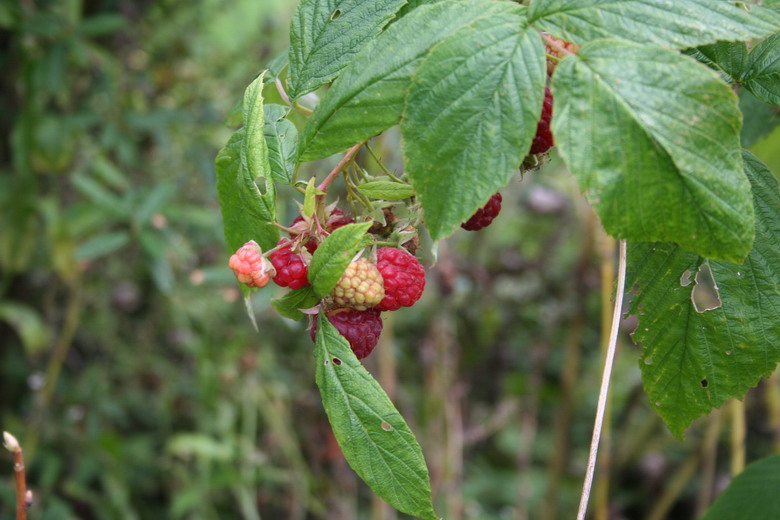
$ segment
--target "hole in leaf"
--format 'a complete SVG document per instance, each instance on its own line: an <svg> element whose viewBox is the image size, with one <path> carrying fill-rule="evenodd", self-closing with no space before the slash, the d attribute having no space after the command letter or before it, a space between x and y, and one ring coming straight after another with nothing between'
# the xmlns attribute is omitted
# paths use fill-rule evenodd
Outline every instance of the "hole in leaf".
<svg viewBox="0 0 780 520"><path fill-rule="evenodd" d="M703 388L707 388L708 386L708 381L706 378L701 380L701 385Z"/></svg>
<svg viewBox="0 0 780 520"><path fill-rule="evenodd" d="M730 355L733 353L729 350L728 350L726 351L725 352L726 355Z"/></svg>
<svg viewBox="0 0 780 520"><path fill-rule="evenodd" d="M325 366L329 365L330 361L326 359L325 361L324 359L324 364Z"/></svg>
<svg viewBox="0 0 780 520"><path fill-rule="evenodd" d="M386 421L382 421L381 424L382 429L386 431L390 431L392 430L392 426L387 422Z"/></svg>
<svg viewBox="0 0 780 520"><path fill-rule="evenodd" d="M342 362L339 358L334 357L332 360L332 361L335 365L339 366L343 363Z"/></svg>
<svg viewBox="0 0 780 520"><path fill-rule="evenodd" d="M644 359L644 363L647 365L652 365L653 361L652 357L649 356Z"/></svg>
<svg viewBox="0 0 780 520"><path fill-rule="evenodd" d="M690 270L686 269L682 274L680 280L680 285L684 287L686 287L692 283L691 278L690 280L691 274L692 274Z"/></svg>
<svg viewBox="0 0 780 520"><path fill-rule="evenodd" d="M699 313L701 313L719 308L722 304L720 298L718 287L711 269L708 263L703 263L700 267L695 277L695 285L692 294L691 299L695 309Z"/></svg>
<svg viewBox="0 0 780 520"><path fill-rule="evenodd" d="M333 21L337 19L341 16L342 13L340 9L336 9L332 14L330 18L331 21Z"/></svg>

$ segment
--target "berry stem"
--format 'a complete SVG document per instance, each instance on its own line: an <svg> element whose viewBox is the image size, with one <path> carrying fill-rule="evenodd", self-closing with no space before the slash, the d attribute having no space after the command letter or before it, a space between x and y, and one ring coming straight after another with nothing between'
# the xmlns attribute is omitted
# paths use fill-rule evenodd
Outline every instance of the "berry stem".
<svg viewBox="0 0 780 520"><path fill-rule="evenodd" d="M27 514L27 509L32 505L32 494L26 488L25 465L21 446L14 436L7 432L3 432L4 444L6 448L12 453L14 461L14 466L16 489L16 520L26 520Z"/></svg>
<svg viewBox="0 0 780 520"><path fill-rule="evenodd" d="M277 90L280 95L282 99L288 106L293 107L293 104L290 99L279 77L275 78L275 83Z"/></svg>
<svg viewBox="0 0 780 520"><path fill-rule="evenodd" d="M336 166L317 187L318 190L325 192L331 183L344 167L354 156L363 144L363 141L350 148Z"/></svg>
<svg viewBox="0 0 780 520"><path fill-rule="evenodd" d="M592 485L607 402L612 369L614 360L621 316L626 274L626 240L620 240L619 247L618 279L612 323L599 396L588 461L578 513L577 520L584 520Z"/></svg>
<svg viewBox="0 0 780 520"><path fill-rule="evenodd" d="M547 34L542 32L541 36L545 42L549 45L562 53L567 56L575 54L565 48L561 46L553 39Z"/></svg>
<svg viewBox="0 0 780 520"><path fill-rule="evenodd" d="M369 152L372 157L375 161L380 167L386 175L394 181L399 183L403 183L403 181L390 172L388 168L381 161L374 152L373 149L366 144L366 148Z"/></svg>
<svg viewBox="0 0 780 520"><path fill-rule="evenodd" d="M293 234L298 234L298 231L296 231L288 227L286 227L277 222L273 222L273 225L280 229L280 230Z"/></svg>

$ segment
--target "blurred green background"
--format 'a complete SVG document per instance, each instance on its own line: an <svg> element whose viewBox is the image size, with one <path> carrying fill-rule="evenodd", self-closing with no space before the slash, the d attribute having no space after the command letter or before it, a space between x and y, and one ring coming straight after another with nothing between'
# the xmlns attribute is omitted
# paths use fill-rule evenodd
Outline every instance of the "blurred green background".
<svg viewBox="0 0 780 520"><path fill-rule="evenodd" d="M369 492L346 465L331 434L313 381L312 346L304 324L282 319L268 304L276 289L255 293L253 309L261 333L253 329L227 261L214 182L213 158L231 132L224 121L253 77L288 45L288 24L297 3L282 0L182 1L20 0L0 3L0 406L0 427L17 435L26 451L29 485L37 495L31 519L400 519ZM437 506L446 519L572 519L579 497L600 377L602 328L608 323L614 248L556 158L505 189L502 216L483 233L460 233L440 246L438 264L429 271L426 296L414 309L387 315L381 346L366 361L417 433L429 464ZM646 403L637 366L638 349L624 333L615 373L611 408L592 506L594 519L696 518L741 464L780 451L780 381L772 378L750 393L744 404L734 403L695 424L684 443L672 437ZM744 96L745 138L776 172L780 171L780 134L775 130L778 114ZM12 460L0 452L0 519L14 517ZM391 131L381 144L389 164L400 169L397 132Z"/></svg>

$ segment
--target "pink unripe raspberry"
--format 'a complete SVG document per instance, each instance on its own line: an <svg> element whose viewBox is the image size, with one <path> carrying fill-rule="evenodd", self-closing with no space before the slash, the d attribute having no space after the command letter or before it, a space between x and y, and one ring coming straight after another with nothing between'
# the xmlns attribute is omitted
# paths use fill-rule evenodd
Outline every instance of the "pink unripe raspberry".
<svg viewBox="0 0 780 520"><path fill-rule="evenodd" d="M496 193L490 198L485 206L481 208L468 220L461 225L462 228L469 231L477 231L491 224L493 220L497 217L501 210L502 197L500 193Z"/></svg>
<svg viewBox="0 0 780 520"><path fill-rule="evenodd" d="M328 313L328 319L345 339L349 342L351 348L358 359L362 359L370 354L377 344L383 328L383 324L379 311L372 309L362 311L351 309L338 309ZM311 340L315 341L317 326L316 319L310 330Z"/></svg>
<svg viewBox="0 0 780 520"><path fill-rule="evenodd" d="M277 245L282 245L288 242L288 245L273 252L270 256L270 260L276 270L276 274L273 279L276 284L282 287L288 287L293 290L310 285L308 278L308 268L302 255L292 250L292 241L288 239L281 239Z"/></svg>
<svg viewBox="0 0 780 520"><path fill-rule="evenodd" d="M385 296L382 276L377 267L364 257L350 263L331 293L334 301L339 306L348 307L359 310L365 310L378 304Z"/></svg>
<svg viewBox="0 0 780 520"><path fill-rule="evenodd" d="M402 307L410 307L418 301L424 292L425 284L425 270L416 258L405 250L387 247L379 249L377 253L377 268L383 277L385 296L375 309L382 311L393 311Z"/></svg>
<svg viewBox="0 0 780 520"><path fill-rule="evenodd" d="M235 274L239 282L253 288L261 288L266 286L274 274L274 267L263 257L261 249L257 243L253 241L249 241L236 251L231 257L229 261L229 266Z"/></svg>
<svg viewBox="0 0 780 520"><path fill-rule="evenodd" d="M550 89L546 87L542 109L541 118L537 126L537 131L532 143L530 154L537 154L546 152L554 145L554 141L550 126L552 117L553 99Z"/></svg>

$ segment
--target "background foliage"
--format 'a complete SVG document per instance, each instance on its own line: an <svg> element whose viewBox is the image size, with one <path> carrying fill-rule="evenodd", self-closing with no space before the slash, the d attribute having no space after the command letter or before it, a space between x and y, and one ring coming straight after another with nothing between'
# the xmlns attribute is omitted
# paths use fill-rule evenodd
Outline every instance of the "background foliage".
<svg viewBox="0 0 780 520"><path fill-rule="evenodd" d="M269 305L272 290L255 295L254 312L261 334L255 333L245 314L241 295L227 266L214 180L213 158L230 133L224 122L253 76L286 47L294 5L280 0L222 2L54 0L0 3L0 215L0 426L18 435L28 455L29 480L38 497L31 518L294 518L393 518L395 514L369 493L346 465L333 439L314 383L313 346L302 325L281 319ZM541 170L509 185L500 219L480 235L457 235L443 244L424 299L412 312L400 312L387 321L381 345L367 363L417 434L429 463L436 506L448 519L558 518L572 515L579 493L596 396L604 310L611 291L611 249L570 175L556 158ZM636 348L625 336L615 375L609 452L598 472L595 508L597 518L695 518L728 481L731 468L780 450L780 381L774 376L749 394L744 405L731 404L694 424L683 444L665 429L642 393ZM778 114L763 111L749 92L741 92L742 111L753 113L741 138L774 172L780 171ZM0 465L0 517L9 517L13 508L10 458ZM383 156L398 169L402 160L386 150L397 149L398 132L390 131ZM328 162L311 167L330 170Z"/></svg>

